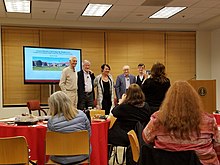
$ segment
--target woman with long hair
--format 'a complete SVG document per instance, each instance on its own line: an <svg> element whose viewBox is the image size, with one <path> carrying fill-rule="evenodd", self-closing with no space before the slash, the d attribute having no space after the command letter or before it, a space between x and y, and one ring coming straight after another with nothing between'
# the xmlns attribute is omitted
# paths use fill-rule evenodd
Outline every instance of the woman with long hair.
<svg viewBox="0 0 220 165"><path fill-rule="evenodd" d="M161 63L158 62L154 64L153 65L151 69L150 78L145 79L143 84L142 85L142 89L145 95L145 100L149 105L151 108L151 114L158 110L164 98L167 91L170 86L170 81L166 76L165 70L165 66Z"/></svg>
<svg viewBox="0 0 220 165"><path fill-rule="evenodd" d="M48 130L56 132L63 132L63 133L79 131L80 130L86 130L91 134L90 122L89 121L85 114L81 111L76 109L73 104L69 96L63 92L62 91L58 91L54 93L53 93L48 100L48 104L49 104L51 118L48 121ZM82 161L88 158L88 155L81 155L77 156L51 156L51 160L52 160L58 163L65 164L70 164Z"/></svg>
<svg viewBox="0 0 220 165"><path fill-rule="evenodd" d="M146 143L153 143L156 148L158 148L170 151L178 151L195 150L196 153L202 164L207 165L218 165L219 163L216 153L213 147L213 143L220 142L220 139L216 122L213 116L210 114L203 112L203 106L199 96L193 87L186 81L177 81L171 86L167 92L166 96L159 110L152 115L150 121L143 131L143 138Z"/></svg>
<svg viewBox="0 0 220 165"><path fill-rule="evenodd" d="M116 106L112 111L113 116L117 118L117 119L113 126L109 131L109 143L114 145L127 146L130 144L127 133L128 132L133 129L135 129L136 124L139 122L144 125L148 122L150 118L149 113L150 109L147 103L145 103L145 98L143 93L141 89L138 84L131 84L128 89L126 93L127 94L122 95L122 99L119 100L119 105Z"/></svg>

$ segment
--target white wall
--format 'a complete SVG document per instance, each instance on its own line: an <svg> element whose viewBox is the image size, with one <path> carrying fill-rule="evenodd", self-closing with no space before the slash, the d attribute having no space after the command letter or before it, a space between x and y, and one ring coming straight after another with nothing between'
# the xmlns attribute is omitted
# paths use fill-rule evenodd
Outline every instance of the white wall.
<svg viewBox="0 0 220 165"><path fill-rule="evenodd" d="M196 79L198 80L202 80L211 79L211 57L210 59L211 53L211 32L209 31L197 31L196 34Z"/></svg>
<svg viewBox="0 0 220 165"><path fill-rule="evenodd" d="M220 37L220 29L215 29L217 30L209 31L197 31L196 42L196 71L197 79L203 80L210 79L216 79L216 109L220 110L220 90L219 92L220 86Z"/></svg>
<svg viewBox="0 0 220 165"><path fill-rule="evenodd" d="M219 111L220 107L220 90L219 92L220 86L220 43L220 29L216 29L218 30L213 30L211 34L211 77L212 79L216 79L216 93L217 95L216 97L217 107L216 107Z"/></svg>

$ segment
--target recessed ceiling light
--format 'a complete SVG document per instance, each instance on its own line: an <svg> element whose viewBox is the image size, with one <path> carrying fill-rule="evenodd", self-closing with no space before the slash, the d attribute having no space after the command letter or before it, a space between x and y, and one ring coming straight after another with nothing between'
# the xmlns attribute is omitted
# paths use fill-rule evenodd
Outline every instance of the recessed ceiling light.
<svg viewBox="0 0 220 165"><path fill-rule="evenodd" d="M163 8L149 17L150 18L169 18L179 12L185 9L187 7L165 7Z"/></svg>
<svg viewBox="0 0 220 165"><path fill-rule="evenodd" d="M82 16L103 16L112 6L112 4L88 4L86 8L82 14Z"/></svg>
<svg viewBox="0 0 220 165"><path fill-rule="evenodd" d="M6 12L11 12L26 13L30 13L31 0L4 0L4 3L6 8Z"/></svg>

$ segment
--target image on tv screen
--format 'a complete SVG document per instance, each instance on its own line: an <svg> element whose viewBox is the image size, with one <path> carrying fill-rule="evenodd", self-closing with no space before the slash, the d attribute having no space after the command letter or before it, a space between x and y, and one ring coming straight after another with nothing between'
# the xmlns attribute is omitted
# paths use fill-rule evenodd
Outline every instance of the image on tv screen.
<svg viewBox="0 0 220 165"><path fill-rule="evenodd" d="M76 71L80 71L81 69L81 49L53 48L41 47L37 47L25 46L23 47L24 63L24 83L58 83L60 79L62 71L65 67L69 66L69 60L71 56L75 56L77 58L77 62Z"/></svg>

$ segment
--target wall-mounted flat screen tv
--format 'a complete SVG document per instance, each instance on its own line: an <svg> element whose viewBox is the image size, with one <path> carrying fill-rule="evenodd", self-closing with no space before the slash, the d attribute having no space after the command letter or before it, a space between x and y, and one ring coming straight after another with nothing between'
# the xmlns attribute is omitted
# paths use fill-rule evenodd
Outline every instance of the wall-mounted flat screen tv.
<svg viewBox="0 0 220 165"><path fill-rule="evenodd" d="M23 58L24 64L23 62L24 70L24 83L27 84L33 84L31 83L39 84L46 83L50 84L59 83L62 71L65 67L69 66L69 60L71 56L75 56L77 59L76 71L80 71L81 69L82 60L81 49L63 48L59 48L39 47L27 46L23 46Z"/></svg>

